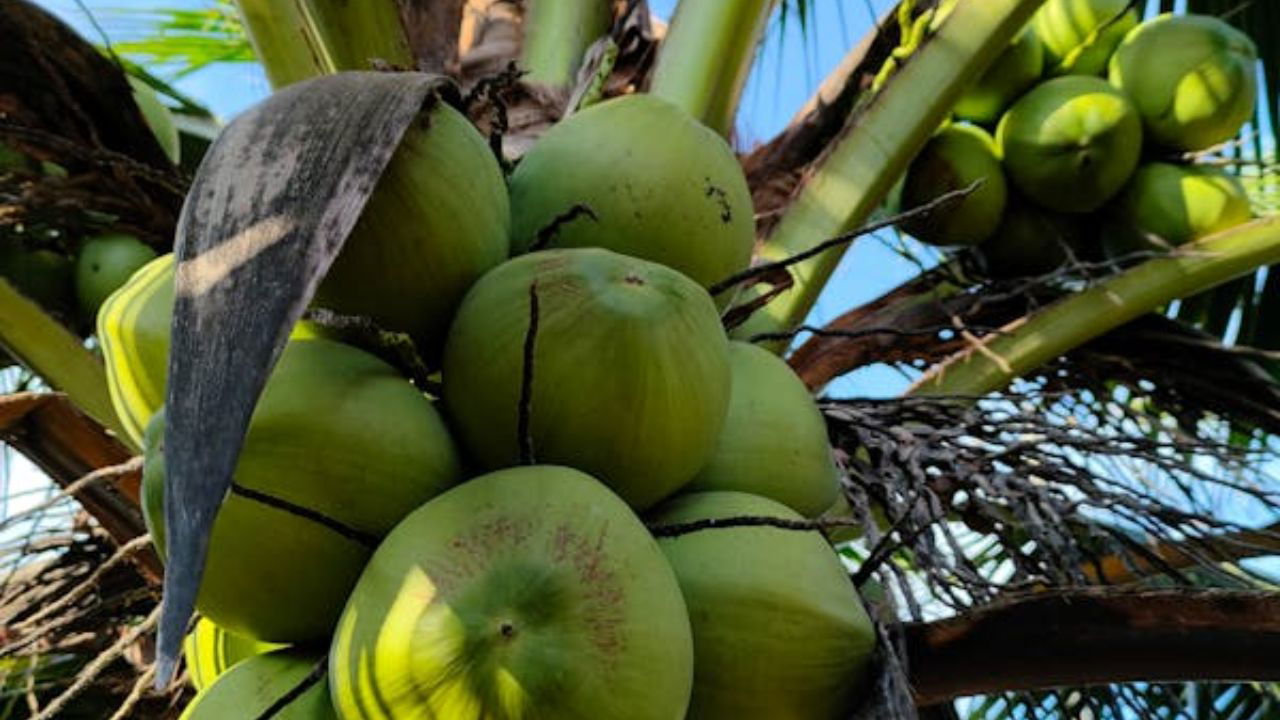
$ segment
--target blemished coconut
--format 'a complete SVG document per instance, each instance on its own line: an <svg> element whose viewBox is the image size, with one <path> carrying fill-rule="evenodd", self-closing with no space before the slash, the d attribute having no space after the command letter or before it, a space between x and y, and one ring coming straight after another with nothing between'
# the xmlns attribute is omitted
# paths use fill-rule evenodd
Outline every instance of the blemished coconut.
<svg viewBox="0 0 1280 720"><path fill-rule="evenodd" d="M1106 73L1108 61L1127 33L1137 26L1139 19L1138 11L1130 7L1130 0L1047 0L1033 18L1032 27L1043 44L1046 55L1046 70L1051 75L1102 75Z"/></svg>
<svg viewBox="0 0 1280 720"><path fill-rule="evenodd" d="M694 648L694 685L687 720L840 720L849 717L875 646L875 630L841 561L820 533L761 526L712 528L659 539L659 544L674 569L689 609ZM654 526L679 525L711 518L760 517L799 521L800 516L778 502L745 493L709 492L680 496L661 508L653 520Z"/></svg>
<svg viewBox="0 0 1280 720"><path fill-rule="evenodd" d="M374 554L349 600L330 649L330 681L341 720L433 718L542 718L562 720L677 720L685 716L692 679L693 653L687 611L672 569L642 523L622 501L600 482L570 468L532 465L499 471L472 480L423 505L396 527Z"/></svg>
<svg viewBox="0 0 1280 720"><path fill-rule="evenodd" d="M319 288L314 302L341 313L369 317L383 329L407 333L414 339L425 361L436 363L450 321L467 289L484 273L508 257L510 214L505 178L486 141L465 116L442 101L434 104L420 121L409 128L373 192L355 228Z"/></svg>
<svg viewBox="0 0 1280 720"><path fill-rule="evenodd" d="M180 720L230 720L234 718L252 719L269 716L273 720L338 720L330 699L327 676L322 671L322 657L310 652L298 650L279 650L250 658L233 667L207 688L199 693L180 716Z"/></svg>
<svg viewBox="0 0 1280 720"><path fill-rule="evenodd" d="M954 108L954 113L959 119L982 125L992 126L998 121L1006 109L1019 97L1039 80L1043 73L1045 61L1043 45L1035 32L1028 27L1001 54L980 78L966 90Z"/></svg>
<svg viewBox="0 0 1280 720"><path fill-rule="evenodd" d="M1106 238L1108 255L1119 257L1138 252L1168 249L1247 222L1252 218L1251 206L1246 192L1238 179L1216 168L1204 166L1184 166L1165 163L1151 163L1140 167L1115 205L1114 224Z"/></svg>
<svg viewBox="0 0 1280 720"><path fill-rule="evenodd" d="M75 272L75 288L82 318L90 323L94 322L98 310L107 297L125 284L136 271L158 256L155 250L131 235L119 233L109 233L90 238L83 243L77 254Z"/></svg>
<svg viewBox="0 0 1280 720"><path fill-rule="evenodd" d="M1235 137L1253 114L1257 94L1256 81L1257 47L1247 35L1222 20L1211 16L1166 14L1144 23L1129 33L1111 60L1109 77L1112 83L1130 96L1143 120L1148 137L1155 143L1178 150L1191 151L1205 149Z"/></svg>
<svg viewBox="0 0 1280 720"><path fill-rule="evenodd" d="M539 233L549 237L546 248L599 247L674 267L706 288L748 266L755 235L752 201L741 165L725 140L667 100L638 93L610 100L573 114L550 129L522 159L511 177L512 236L514 253L524 252L539 241ZM585 216L555 224L577 204L589 208L596 218Z"/></svg>
<svg viewBox="0 0 1280 720"><path fill-rule="evenodd" d="M193 687L198 692L212 685L215 680L237 664L246 659L286 647L279 644L263 642L241 636L226 630L207 618L201 617L184 640L183 652L187 673Z"/></svg>
<svg viewBox="0 0 1280 720"><path fill-rule="evenodd" d="M451 329L443 359L444 400L460 442L484 468L495 469L519 464L526 438L534 461L572 466L600 479L636 508L646 508L688 483L712 454L727 412L730 392L728 341L710 296L692 280L665 266L600 249L567 249L532 253L510 260L481 279L467 295ZM536 289L538 311L531 366L526 368L525 357L530 324L531 290ZM520 418L526 369L530 379L527 434L521 433Z"/></svg>
<svg viewBox="0 0 1280 720"><path fill-rule="evenodd" d="M816 517L835 503L839 490L839 474L832 457L824 419L809 391L783 359L762 348L746 342L731 342L729 356L732 375L732 388L728 415L715 450L710 459L686 489L690 491L733 490L761 495L782 503L804 516Z"/></svg>
<svg viewBox="0 0 1280 720"><path fill-rule="evenodd" d="M328 637L361 570L380 539L410 511L462 479L461 462L447 429L431 401L381 360L361 350L325 339L291 340L268 381L249 426L230 491L219 510L212 530L204 578L196 602L197 611L230 631L263 641L294 643ZM162 556L165 547L163 413L158 413L147 430L144 475L145 517Z"/></svg>
<svg viewBox="0 0 1280 720"><path fill-rule="evenodd" d="M1048 81L1034 88L1015 103L1001 120L996 137L1005 168L1013 185L1026 196L1047 208L1061 212L1085 213L1098 209L1121 189L1137 167L1142 145L1142 123L1133 105L1125 95L1099 77L1069 76Z"/></svg>
<svg viewBox="0 0 1280 720"><path fill-rule="evenodd" d="M948 207L943 207L901 224L900 228L925 243L944 246L971 246L980 243L992 234L1000 223L1008 198L1007 183L993 139L984 129L973 125L953 124L942 129L925 146L909 166L900 202L904 209L924 205L949 192L965 189L976 183L981 183L972 193Z"/></svg>

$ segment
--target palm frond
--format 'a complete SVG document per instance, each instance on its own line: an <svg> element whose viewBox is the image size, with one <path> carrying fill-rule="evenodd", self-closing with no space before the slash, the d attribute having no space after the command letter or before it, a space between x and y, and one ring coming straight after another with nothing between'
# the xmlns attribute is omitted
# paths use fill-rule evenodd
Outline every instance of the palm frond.
<svg viewBox="0 0 1280 720"><path fill-rule="evenodd" d="M110 39L115 52L145 65L172 68L172 77L181 77L216 63L254 61L255 57L232 0L217 0L204 9L170 8L114 9L101 12L102 26Z"/></svg>

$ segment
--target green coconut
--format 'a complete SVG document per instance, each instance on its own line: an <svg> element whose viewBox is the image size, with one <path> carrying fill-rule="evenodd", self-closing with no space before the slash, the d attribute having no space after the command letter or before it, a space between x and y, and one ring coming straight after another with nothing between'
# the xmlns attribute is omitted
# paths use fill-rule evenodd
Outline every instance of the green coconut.
<svg viewBox="0 0 1280 720"><path fill-rule="evenodd" d="M68 318L74 305L73 264L72 259L56 250L27 248L11 239L0 245L0 275L22 294L34 301L47 311Z"/></svg>
<svg viewBox="0 0 1280 720"><path fill-rule="evenodd" d="M1201 15L1177 15L1165 14L1143 24L1129 34L1110 61L1110 81L1131 97L1143 120L1148 136L1155 142L1174 149L1189 151L1205 149L1235 137L1253 114L1257 94L1256 79L1257 47L1247 35L1218 18Z"/></svg>
<svg viewBox="0 0 1280 720"><path fill-rule="evenodd" d="M1052 212L1020 198L1010 203L1004 219L997 232L977 250L987 274L996 278L1012 278L1034 276L1050 273L1062 267L1081 248L1087 245L1078 217Z"/></svg>
<svg viewBox="0 0 1280 720"><path fill-rule="evenodd" d="M369 317L382 328L410 334L427 362L437 363L448 325L464 294L477 279L508 256L510 214L505 179L487 142L466 117L444 102L436 102L422 121L408 129L345 245L318 289L315 302L345 314Z"/></svg>
<svg viewBox="0 0 1280 720"><path fill-rule="evenodd" d="M236 718L251 720L269 717L273 720L338 720L330 699L327 677L323 671L323 658L304 651L280 650L250 658L232 668L206 689L200 692L180 716L180 720L229 720Z"/></svg>
<svg viewBox="0 0 1280 720"><path fill-rule="evenodd" d="M1028 27L1001 54L981 77L967 89L955 106L954 113L957 118L982 125L994 125L1011 104L1041 78L1044 68L1044 48L1035 32Z"/></svg>
<svg viewBox="0 0 1280 720"><path fill-rule="evenodd" d="M694 687L686 720L835 720L850 717L875 645L875 631L841 561L820 533L754 526L702 530L660 539L659 544L674 569L689 609L694 645ZM735 492L710 492L681 496L662 507L653 524L678 525L711 518L768 517L791 521L802 519L787 507L766 498Z"/></svg>
<svg viewBox="0 0 1280 720"><path fill-rule="evenodd" d="M311 339L288 342L255 410L233 478L232 488L219 510L211 535L204 577L196 603L197 611L230 631L262 641L296 643L327 637L362 569L380 538L411 510L461 480L460 460L444 424L431 402L387 364L363 351L328 340ZM158 413L147 430L144 473L145 517L163 557L165 542L163 503L164 483L163 413Z"/></svg>
<svg viewBox="0 0 1280 720"><path fill-rule="evenodd" d="M82 317L89 323L93 322L100 307L106 298L126 283L136 271L158 256L154 250L130 234L111 233L90 238L83 243L77 255L75 271L75 289Z"/></svg>
<svg viewBox="0 0 1280 720"><path fill-rule="evenodd" d="M1124 38L1139 22L1139 12L1131 7L1131 0L1047 0L1032 19L1032 27L1044 46L1049 75L1101 75L1106 72L1108 60Z"/></svg>
<svg viewBox="0 0 1280 720"><path fill-rule="evenodd" d="M1132 104L1125 95L1100 78L1071 76L1051 80L1036 87L1016 102L1001 120L996 137L1010 180L1024 194L1044 207L1062 212L1084 213L1098 209L1121 189L1137 167L1142 145L1142 123Z"/></svg>
<svg viewBox="0 0 1280 720"><path fill-rule="evenodd" d="M839 493L839 475L833 460L823 417L805 385L779 356L749 343L731 342L729 355L732 377L732 387L728 414L716 448L710 459L686 489L693 491L730 490L754 493L781 502L804 516L815 517L831 506Z"/></svg>
<svg viewBox="0 0 1280 720"><path fill-rule="evenodd" d="M184 638L183 649L188 675L193 686L199 692L212 685L214 681L235 665L246 659L286 647L278 644L267 643L238 635L222 628L207 618L202 617L197 620L194 629Z"/></svg>
<svg viewBox="0 0 1280 720"><path fill-rule="evenodd" d="M574 114L552 127L526 154L511 177L512 235L514 253L524 252L549 234L548 247L600 247L670 266L707 287L748 266L755 236L752 200L743 172L734 152L721 137L666 100L638 93L598 104ZM557 224L576 204L589 208L596 219L585 216Z"/></svg>
<svg viewBox="0 0 1280 720"><path fill-rule="evenodd" d="M1215 168L1203 166L1183 166L1164 163L1151 163L1141 167L1116 203L1114 217L1116 224L1107 237L1107 253L1115 258L1142 251L1156 251L1177 246L1250 221L1252 214L1249 198L1239 180Z"/></svg>
<svg viewBox="0 0 1280 720"><path fill-rule="evenodd" d="M381 544L352 593L330 651L330 681L341 720L385 720L439 718L483 718L495 720L677 720L684 717L691 687L693 659L688 614L672 570L640 520L605 486L578 471L555 466L530 466L494 472L459 486L412 512Z"/></svg>
<svg viewBox="0 0 1280 720"><path fill-rule="evenodd" d="M925 146L912 162L907 172L901 197L901 207L912 208L926 204L949 192L965 189L977 182L982 182L971 194L954 204L901 224L901 229L928 244L968 246L976 245L991 235L999 224L1008 198L1007 183L993 139L985 130L973 125L952 124L939 131Z"/></svg>
<svg viewBox="0 0 1280 720"><path fill-rule="evenodd" d="M176 165L180 159L180 148L179 133L170 110L161 102L155 90L143 81L132 76L127 76L134 100L142 114L143 118L169 161Z"/></svg>
<svg viewBox="0 0 1280 720"><path fill-rule="evenodd" d="M467 295L451 329L444 357L444 399L461 442L476 460L490 470L520 463L523 437L519 427L532 287L537 289L538 309L527 417L531 456L540 462L568 465L600 478L634 507L644 509L688 483L711 456L724 422L730 398L728 342L711 298L694 281L667 267L600 249L569 249L537 252L514 258L487 275Z"/></svg>

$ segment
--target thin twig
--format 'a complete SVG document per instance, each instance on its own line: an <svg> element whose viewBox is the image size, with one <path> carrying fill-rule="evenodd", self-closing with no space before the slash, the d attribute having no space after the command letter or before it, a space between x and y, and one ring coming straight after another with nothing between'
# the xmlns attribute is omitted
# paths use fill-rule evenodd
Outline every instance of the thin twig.
<svg viewBox="0 0 1280 720"><path fill-rule="evenodd" d="M109 720L125 720L132 712L148 690L155 675L155 665L151 664L146 669L136 680L129 693L116 711Z"/></svg>
<svg viewBox="0 0 1280 720"><path fill-rule="evenodd" d="M129 630L120 639L97 656L78 673L75 680L65 691L43 708L43 710L30 720L51 720L82 692L89 687L102 672L145 634L153 630L159 619L161 606L157 605L143 621Z"/></svg>
<svg viewBox="0 0 1280 720"><path fill-rule="evenodd" d="M824 241L813 247L777 261L765 263L748 268L712 285L709 289L711 296L719 295L742 283L797 264L837 246L851 242L859 237L914 219L926 216L938 210L960 201L978 189L982 183L981 179L964 188L945 193L922 205Z"/></svg>
<svg viewBox="0 0 1280 720"><path fill-rule="evenodd" d="M100 468L89 473L54 493L44 502L0 520L0 530L7 529L17 523L26 521L30 518L46 511L90 486L105 480L115 480L142 469L144 459L140 456L136 456L122 463Z"/></svg>
<svg viewBox="0 0 1280 720"><path fill-rule="evenodd" d="M91 591L106 573L126 560L135 553L148 547L151 541L150 534L140 536L119 547L115 553L102 563L83 581L54 602L47 605L29 617L12 625L11 631L26 631L42 620L72 605ZM0 650L0 655L6 654L11 650L7 647ZM38 637L44 633L31 633Z"/></svg>
<svg viewBox="0 0 1280 720"><path fill-rule="evenodd" d="M795 520L763 516L739 516L741 517L709 518L684 523L652 524L648 526L652 536L656 538L675 537L702 531L746 527L766 527L794 531L820 531L828 529L860 526L860 522L850 519L829 519Z"/></svg>

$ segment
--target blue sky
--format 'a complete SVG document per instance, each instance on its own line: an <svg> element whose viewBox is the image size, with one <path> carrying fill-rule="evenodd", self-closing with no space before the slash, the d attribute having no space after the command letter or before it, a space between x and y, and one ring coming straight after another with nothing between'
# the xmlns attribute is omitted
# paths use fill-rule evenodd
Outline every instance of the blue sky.
<svg viewBox="0 0 1280 720"><path fill-rule="evenodd" d="M803 28L793 14L783 26L776 14L746 89L738 121L738 144L745 148L768 139L782 129L846 52L873 27L873 20L893 5L891 0L814 2L811 23ZM809 321L820 324L900 284L916 272L916 268L887 249L884 243L867 238L850 249ZM270 89L259 67L249 64L228 64L204 70L177 81L178 88L201 101L225 120L267 95ZM61 17L87 37L100 40L102 33L88 20L91 13L109 37L125 28L136 28L136 11L157 6L154 0L35 0ZM908 382L894 369L878 367L864 369L829 389L839 395L893 396L904 390ZM650 0L651 9L660 17L669 17L677 0ZM206 8L213 0L169 0L163 4L171 7ZM159 76L166 77L164 68L154 69ZM892 233L886 233L884 240L893 241Z"/></svg>

